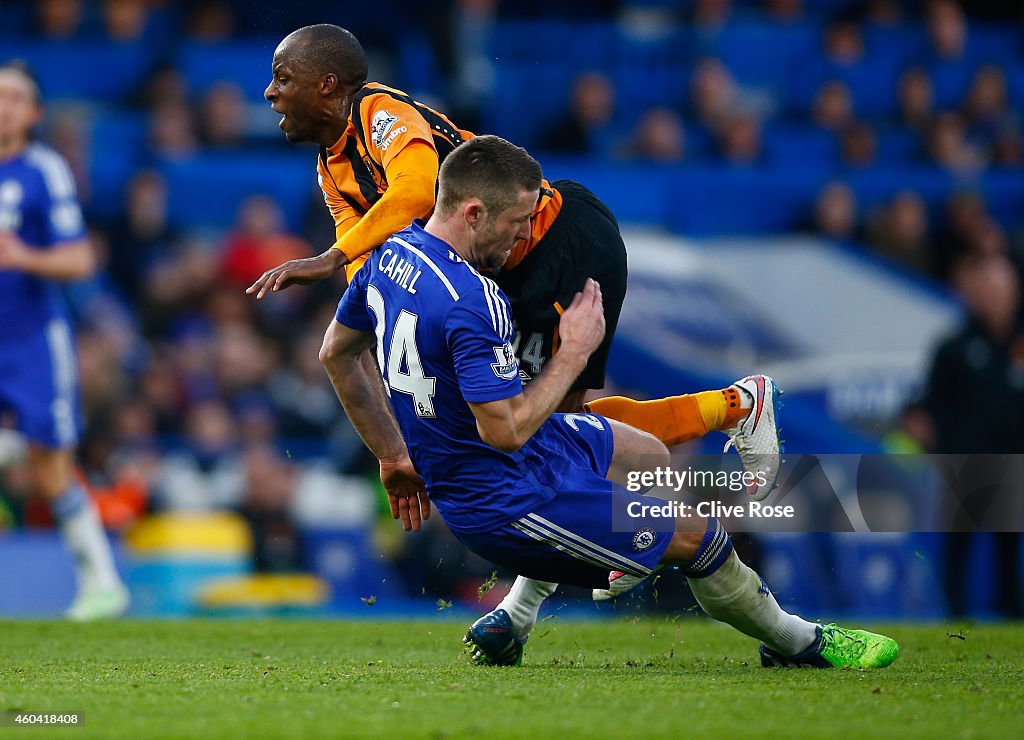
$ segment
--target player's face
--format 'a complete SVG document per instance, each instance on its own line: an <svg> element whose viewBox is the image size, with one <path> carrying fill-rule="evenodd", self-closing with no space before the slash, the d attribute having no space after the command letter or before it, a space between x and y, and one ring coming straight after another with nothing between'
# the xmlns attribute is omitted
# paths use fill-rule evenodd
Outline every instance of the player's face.
<svg viewBox="0 0 1024 740"><path fill-rule="evenodd" d="M42 112L36 99L34 87L31 81L17 70L0 70L0 142L20 141L27 138L30 131L40 120Z"/></svg>
<svg viewBox="0 0 1024 740"><path fill-rule="evenodd" d="M493 270L500 268L505 262L518 241L529 238L531 227L530 219L539 196L539 190L527 190L520 193L515 204L502 212L494 216L488 215L480 231L475 251L481 266Z"/></svg>
<svg viewBox="0 0 1024 740"><path fill-rule="evenodd" d="M294 60L289 52L290 47L287 40L277 47L274 57L272 69L273 77L264 94L274 111L282 114L279 126L291 142L315 141L314 124L320 120L321 114L317 105L319 101L316 75L302 62Z"/></svg>

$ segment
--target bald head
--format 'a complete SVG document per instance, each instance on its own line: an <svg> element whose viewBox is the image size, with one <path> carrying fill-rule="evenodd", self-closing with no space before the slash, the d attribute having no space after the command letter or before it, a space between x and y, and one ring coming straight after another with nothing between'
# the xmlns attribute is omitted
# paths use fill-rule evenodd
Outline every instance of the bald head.
<svg viewBox="0 0 1024 740"><path fill-rule="evenodd" d="M288 59L305 65L316 75L334 74L345 92L352 93L365 83L369 71L365 53L357 38L348 30L332 24L315 24L298 29L287 36L278 47L278 53L285 55Z"/></svg>

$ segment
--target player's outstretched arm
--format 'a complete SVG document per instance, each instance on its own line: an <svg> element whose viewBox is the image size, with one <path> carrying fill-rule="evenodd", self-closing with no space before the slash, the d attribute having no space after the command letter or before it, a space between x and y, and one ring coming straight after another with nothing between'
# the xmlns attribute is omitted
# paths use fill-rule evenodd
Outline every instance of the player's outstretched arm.
<svg viewBox="0 0 1024 740"><path fill-rule="evenodd" d="M319 255L312 257L291 260L263 273L246 291L248 295L256 294L256 299L260 300L269 292L275 292L293 285L306 285L327 279L348 264L349 258L341 251L332 247Z"/></svg>
<svg viewBox="0 0 1024 740"><path fill-rule="evenodd" d="M469 405L477 421L477 429L483 441L504 452L514 452L523 446L560 405L569 389L586 366L589 357L603 340L605 326L600 286L595 280L588 279L582 292L577 294L569 308L561 316L558 332L562 338L560 350L547 362L543 371L522 393L507 399Z"/></svg>
<svg viewBox="0 0 1024 740"><path fill-rule="evenodd" d="M403 529L417 531L421 528L421 520L429 518L430 506L423 481L415 470L385 394L381 379L371 353L375 340L373 333L360 332L334 321L327 333L321 353L321 360L326 368L332 384L354 428L379 462L381 479L387 493L393 518L402 520Z"/></svg>
<svg viewBox="0 0 1024 740"><path fill-rule="evenodd" d="M91 244L87 238L61 243L49 249L34 249L24 244L15 234L0 230L0 269L13 270L29 274L39 278L63 282L83 279L93 274L96 268L96 258Z"/></svg>

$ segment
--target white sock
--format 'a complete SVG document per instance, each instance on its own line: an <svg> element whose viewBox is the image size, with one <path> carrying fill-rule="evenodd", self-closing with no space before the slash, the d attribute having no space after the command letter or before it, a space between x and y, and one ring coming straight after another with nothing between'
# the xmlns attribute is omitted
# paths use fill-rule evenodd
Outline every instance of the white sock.
<svg viewBox="0 0 1024 740"><path fill-rule="evenodd" d="M785 656L792 656L808 648L816 638L816 624L784 611L758 575L732 552L722 566L706 577L688 579L691 590L702 608L709 616L732 626L747 635L759 640L773 650Z"/></svg>
<svg viewBox="0 0 1024 740"><path fill-rule="evenodd" d="M115 567L110 546L94 505L85 490L79 484L73 484L65 494L53 503L52 508L64 539L74 557L79 586L82 590L92 588L117 588L121 583Z"/></svg>
<svg viewBox="0 0 1024 740"><path fill-rule="evenodd" d="M559 584L530 579L518 575L508 594L495 609L503 609L509 614L518 637L526 637L533 629L537 620L540 607L546 598L553 594Z"/></svg>

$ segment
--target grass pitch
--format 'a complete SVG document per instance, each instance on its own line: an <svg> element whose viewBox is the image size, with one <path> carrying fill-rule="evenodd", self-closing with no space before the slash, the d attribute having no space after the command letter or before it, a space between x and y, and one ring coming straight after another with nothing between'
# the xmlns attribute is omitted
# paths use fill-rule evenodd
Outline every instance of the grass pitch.
<svg viewBox="0 0 1024 740"><path fill-rule="evenodd" d="M1024 626L977 626L952 637L944 625L876 627L900 640L901 656L891 668L875 672L760 669L754 641L709 620L686 618L675 620L548 621L539 625L528 646L523 668L478 668L461 653L462 621L136 621L83 625L55 622L0 622L0 711L81 712L85 723L80 728L2 728L0 735L155 738L280 737L570 738L639 737L1011 737L1020 731L1024 708Z"/></svg>

